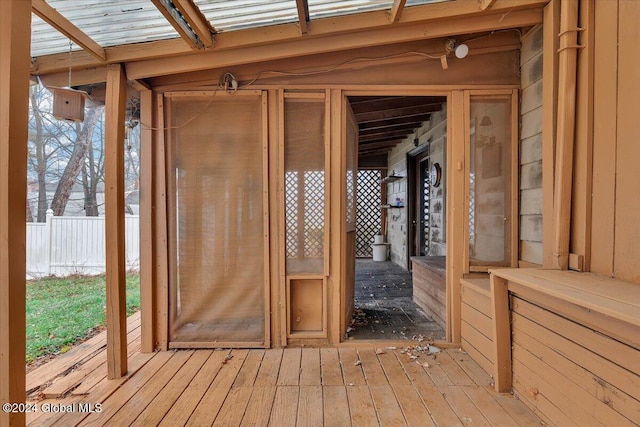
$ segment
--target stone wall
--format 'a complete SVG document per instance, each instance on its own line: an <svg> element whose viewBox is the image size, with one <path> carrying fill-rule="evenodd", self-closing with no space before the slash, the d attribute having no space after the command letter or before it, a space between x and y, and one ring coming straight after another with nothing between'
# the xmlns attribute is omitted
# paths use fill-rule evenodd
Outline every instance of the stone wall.
<svg viewBox="0 0 640 427"><path fill-rule="evenodd" d="M445 255L446 251L445 221L446 153L446 104L443 104L442 110L431 115L430 121L423 123L423 126L395 147L388 155L388 172L404 178L387 185L387 203L393 205L399 203L406 208L388 208L387 223L387 242L391 244L390 249L390 257L392 261L404 268L408 268L407 251L407 210L406 206L407 198L407 153L416 148L413 142L415 138L419 138L419 145L430 143L431 161L440 163L442 170L442 178L440 187L432 189L431 202L432 207L430 255Z"/></svg>

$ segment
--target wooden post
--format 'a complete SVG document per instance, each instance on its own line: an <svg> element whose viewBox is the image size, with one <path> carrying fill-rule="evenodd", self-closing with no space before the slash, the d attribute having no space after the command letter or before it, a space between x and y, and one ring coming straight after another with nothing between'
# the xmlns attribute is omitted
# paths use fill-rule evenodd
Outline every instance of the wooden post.
<svg viewBox="0 0 640 427"><path fill-rule="evenodd" d="M140 193L140 266L141 348L141 352L152 352L155 347L154 327L155 321L155 303L154 299L155 279L155 270L154 266L155 250L154 232L155 228L154 205L154 181L153 176L154 172L153 135L153 91L144 89L140 91L141 111L141 141L140 180L141 184Z"/></svg>
<svg viewBox="0 0 640 427"><path fill-rule="evenodd" d="M544 7L543 41L543 106L542 131L543 203L543 266L550 269L553 264L554 228L553 223L554 171L556 125L557 106L558 50L559 16L560 4L559 0L552 0Z"/></svg>
<svg viewBox="0 0 640 427"><path fill-rule="evenodd" d="M494 385L497 392L502 393L511 391L512 379L511 346L511 335L507 281L504 279L491 274L490 279L491 305L493 322L492 322L494 357Z"/></svg>
<svg viewBox="0 0 640 427"><path fill-rule="evenodd" d="M564 270L568 268L570 229L571 215L574 138L576 83L577 43L578 5L577 0L563 0L561 4L560 21L560 34L558 92L558 109L555 184L554 191L554 227L553 268Z"/></svg>
<svg viewBox="0 0 640 427"><path fill-rule="evenodd" d="M464 91L454 90L448 98L447 109L448 133L447 142L447 186L448 190L447 205L447 213L448 217L447 226L446 270L447 314L447 341L459 343L461 339L461 289L460 280L463 274L464 266L464 247L465 243L464 232L467 215L464 211L465 201L465 112Z"/></svg>
<svg viewBox="0 0 640 427"><path fill-rule="evenodd" d="M31 1L2 1L0 5L0 404L11 403L23 403L25 399L26 298L26 173L30 60L30 37ZM11 413L0 410L0 426L16 426L25 424L25 414L21 412Z"/></svg>
<svg viewBox="0 0 640 427"><path fill-rule="evenodd" d="M127 373L126 287L125 260L124 156L124 118L126 102L126 80L123 67L119 64L113 64L108 66L106 88L105 127L105 220L106 242L106 297L107 311L106 315L107 337L107 362L109 379L119 378Z"/></svg>

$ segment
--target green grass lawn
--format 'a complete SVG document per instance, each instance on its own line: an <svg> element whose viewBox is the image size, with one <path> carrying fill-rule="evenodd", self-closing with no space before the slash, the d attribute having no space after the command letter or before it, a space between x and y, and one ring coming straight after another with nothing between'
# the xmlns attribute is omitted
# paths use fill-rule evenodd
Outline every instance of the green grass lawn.
<svg viewBox="0 0 640 427"><path fill-rule="evenodd" d="M27 338L26 361L30 362L39 357L49 354L68 351L73 343L86 337L94 331L96 327L103 326L105 322L105 313L106 301L104 276L87 277L48 278L27 282ZM131 314L139 308L140 298L139 275L127 275L127 314Z"/></svg>

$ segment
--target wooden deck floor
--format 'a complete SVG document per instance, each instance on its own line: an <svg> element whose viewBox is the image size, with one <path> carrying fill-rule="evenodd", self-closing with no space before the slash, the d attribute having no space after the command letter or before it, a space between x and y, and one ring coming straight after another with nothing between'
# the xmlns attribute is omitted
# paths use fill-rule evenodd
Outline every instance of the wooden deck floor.
<svg viewBox="0 0 640 427"><path fill-rule="evenodd" d="M32 396L39 396L38 412L27 414L27 425L45 426L101 425L178 426L185 425L256 426L266 425L279 426L430 426L480 425L491 426L540 426L540 419L511 395L497 395L489 385L490 377L464 353L451 348L433 356L421 352L415 361L402 349L348 348L245 350L188 350L139 354L139 315L129 318L130 374L121 380L107 380L104 351L104 335L96 336L82 345L30 373L26 380ZM100 412L81 412L92 408L81 404L100 404ZM57 413L46 412L42 409L62 411Z"/></svg>

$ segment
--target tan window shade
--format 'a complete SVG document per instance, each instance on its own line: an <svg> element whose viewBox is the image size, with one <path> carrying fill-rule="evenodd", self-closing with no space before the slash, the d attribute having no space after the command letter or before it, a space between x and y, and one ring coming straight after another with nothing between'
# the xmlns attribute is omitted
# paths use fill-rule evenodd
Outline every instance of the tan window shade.
<svg viewBox="0 0 640 427"><path fill-rule="evenodd" d="M172 134L173 170L176 192L176 281L172 283L171 340L175 342L262 342L264 338L265 318L264 277L263 174L262 110L261 98L257 96L225 96L218 98L177 98L170 101L171 126L175 128Z"/></svg>
<svg viewBox="0 0 640 427"><path fill-rule="evenodd" d="M325 105L323 99L303 99L287 98L284 105L285 173L285 217L286 239L286 274L310 273L322 274L324 270L325 212Z"/></svg>

